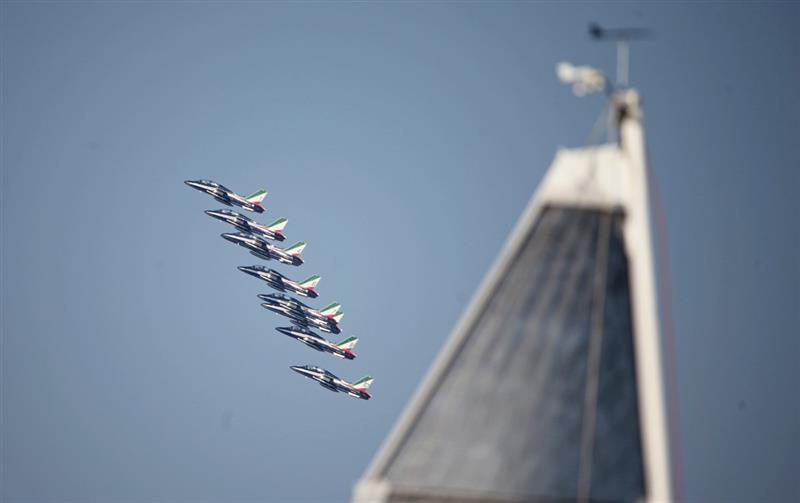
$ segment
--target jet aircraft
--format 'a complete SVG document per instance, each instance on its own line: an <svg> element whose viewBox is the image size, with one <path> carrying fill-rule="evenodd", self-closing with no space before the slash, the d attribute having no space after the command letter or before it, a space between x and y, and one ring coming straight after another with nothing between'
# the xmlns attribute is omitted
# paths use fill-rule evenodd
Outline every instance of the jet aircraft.
<svg viewBox="0 0 800 503"><path fill-rule="evenodd" d="M220 236L227 240L249 249L251 254L265 260L277 260L282 263L290 265L299 266L304 262L300 255L307 243L299 242L285 249L273 245L260 237L245 233L225 233Z"/></svg>
<svg viewBox="0 0 800 503"><path fill-rule="evenodd" d="M283 334L293 338L318 351L330 353L338 357L350 360L354 359L356 356L352 351L358 340L357 337L352 336L337 344L332 343L321 336L305 328L297 326L279 327L275 329Z"/></svg>
<svg viewBox="0 0 800 503"><path fill-rule="evenodd" d="M261 189L247 197L242 196L236 193L224 186L216 182L208 180L186 180L184 184L208 194L221 203L230 206L237 206L250 211L261 213L265 211L261 202L267 194L267 190Z"/></svg>
<svg viewBox="0 0 800 503"><path fill-rule="evenodd" d="M304 304L298 300L281 294L259 294L258 297L266 302L260 304L266 309L290 318L296 324L302 327L307 327L312 326L324 332L338 334L342 331L337 326L343 315L340 304L336 303L332 303L320 310L314 309Z"/></svg>
<svg viewBox="0 0 800 503"><path fill-rule="evenodd" d="M336 392L343 392L353 397L367 400L372 397L367 391L374 379L370 376L366 376L351 384L327 370L314 366L306 365L304 366L290 366L290 369L304 376L317 381L320 385L329 390Z"/></svg>
<svg viewBox="0 0 800 503"><path fill-rule="evenodd" d="M251 266L239 266L238 269L245 273L261 279L266 282L274 289L283 292L291 292L301 296L312 298L318 297L315 287L321 279L319 275L314 275L301 282L296 282L289 279L280 273L272 269L259 265Z"/></svg>
<svg viewBox="0 0 800 503"><path fill-rule="evenodd" d="M253 220L246 216L231 210L223 209L218 210L206 210L205 213L214 218L230 224L243 232L253 234L271 240L284 241L285 237L282 232L289 221L285 218L280 218L268 225L261 224Z"/></svg>

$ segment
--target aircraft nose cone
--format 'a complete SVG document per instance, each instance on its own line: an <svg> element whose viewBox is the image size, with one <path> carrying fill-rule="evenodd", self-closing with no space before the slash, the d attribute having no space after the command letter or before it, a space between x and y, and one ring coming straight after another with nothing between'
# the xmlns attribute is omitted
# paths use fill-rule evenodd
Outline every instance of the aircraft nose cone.
<svg viewBox="0 0 800 503"><path fill-rule="evenodd" d="M221 218L221 214L217 211L211 210L205 210L204 212L208 215L215 218Z"/></svg>
<svg viewBox="0 0 800 503"><path fill-rule="evenodd" d="M285 335L290 335L290 331L289 328L285 327L276 327L276 330L281 333Z"/></svg>
<svg viewBox="0 0 800 503"><path fill-rule="evenodd" d="M184 183L189 186L194 188L198 188L200 185L198 182L190 180L185 180Z"/></svg>
<svg viewBox="0 0 800 503"><path fill-rule="evenodd" d="M224 233L220 236L227 240L234 243L239 243L240 239L238 235L234 234L226 233Z"/></svg>
<svg viewBox="0 0 800 503"><path fill-rule="evenodd" d="M258 270L255 269L251 267L245 266L237 266L238 270L245 273L256 277L261 277L257 274L259 274Z"/></svg>
<svg viewBox="0 0 800 503"><path fill-rule="evenodd" d="M289 368L294 371L301 374L304 374L303 370L301 367L297 366L290 366Z"/></svg>

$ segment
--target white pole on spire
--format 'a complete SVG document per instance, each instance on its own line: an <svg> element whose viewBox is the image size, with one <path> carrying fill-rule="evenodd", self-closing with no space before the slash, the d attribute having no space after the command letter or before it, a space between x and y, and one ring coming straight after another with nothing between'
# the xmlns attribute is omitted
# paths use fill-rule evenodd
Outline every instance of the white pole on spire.
<svg viewBox="0 0 800 503"><path fill-rule="evenodd" d="M628 85L629 79L629 41L625 39L617 40L617 75L616 77L617 85L624 87Z"/></svg>

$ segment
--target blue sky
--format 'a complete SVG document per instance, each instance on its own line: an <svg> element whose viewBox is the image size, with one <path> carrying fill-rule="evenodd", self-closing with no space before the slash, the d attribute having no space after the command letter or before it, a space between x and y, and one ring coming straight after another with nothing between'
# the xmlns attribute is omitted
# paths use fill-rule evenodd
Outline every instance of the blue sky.
<svg viewBox="0 0 800 503"><path fill-rule="evenodd" d="M766 501L796 494L800 411L796 393L800 304L800 236L797 231L800 147L795 137L800 125L797 6L789 4L718 4L362 3L2 3L2 23L2 284L2 460L0 494L5 501L344 501L463 310L559 147L583 145L603 104L599 96L576 99L554 76L554 65L563 59L614 70L614 48L587 40L587 23L647 26L657 35L633 48L632 80L644 97L650 159L668 224L685 492L688 501ZM229 229L201 212L219 205L181 183L199 177L213 178L244 194L266 187L264 221L286 215L288 239L308 241L301 269L278 268L296 277L321 274L319 306L337 300L344 306L343 335L359 335L358 359L348 362L317 354L273 331L283 321L259 307L256 294L268 291L235 267L259 262L218 236ZM320 364L347 379L374 374L373 401L363 402L326 392L289 371L289 364Z"/></svg>

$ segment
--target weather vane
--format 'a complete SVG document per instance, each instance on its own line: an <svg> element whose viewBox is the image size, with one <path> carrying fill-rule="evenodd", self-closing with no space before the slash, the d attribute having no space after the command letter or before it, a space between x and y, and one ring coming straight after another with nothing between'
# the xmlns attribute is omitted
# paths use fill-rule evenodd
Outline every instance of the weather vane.
<svg viewBox="0 0 800 503"><path fill-rule="evenodd" d="M629 85L630 62L630 42L637 40L641 40L649 38L651 34L649 30L642 28L616 28L610 29L601 27L598 23L591 23L588 30L589 36L595 41L612 41L617 43L617 65L616 84L612 85L609 79L599 70L589 66L576 66L566 62L559 63L557 67L557 75L562 82L573 84L573 90L576 95L581 96L598 91L604 91L608 96L612 95L615 88L625 88Z"/></svg>

